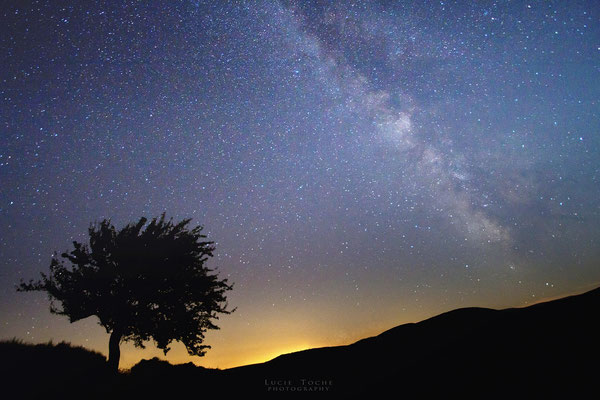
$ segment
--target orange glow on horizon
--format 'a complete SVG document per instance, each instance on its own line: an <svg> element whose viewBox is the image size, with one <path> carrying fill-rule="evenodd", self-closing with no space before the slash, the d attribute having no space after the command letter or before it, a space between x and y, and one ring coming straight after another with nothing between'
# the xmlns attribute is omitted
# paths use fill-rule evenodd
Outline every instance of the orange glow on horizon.
<svg viewBox="0 0 600 400"><path fill-rule="evenodd" d="M266 362L285 354L288 354L322 346L313 346L306 344L297 344L299 345L278 348L277 350L266 350L265 352L255 355L249 355L245 358L239 359L241 360L238 366L257 364Z"/></svg>
<svg viewBox="0 0 600 400"><path fill-rule="evenodd" d="M195 357L189 356L183 347L178 344L173 346L173 349L166 356L159 350L148 345L146 349L143 350L135 348L129 344L122 344L122 352L120 368L124 370L129 369L143 359L149 359L155 357L167 361L172 364L181 364L191 362L198 366L209 368L213 368L226 369L261 363L269 361L281 355L292 353L313 348L322 347L326 345L316 345L310 342L305 342L293 343L284 341L280 344L275 343L259 347L247 348L243 351L237 352L235 355L228 352L219 352L211 355L211 350L208 351L206 357Z"/></svg>
<svg viewBox="0 0 600 400"><path fill-rule="evenodd" d="M387 294L391 301L387 304L381 304L382 293L378 292L366 305L353 308L352 313L340 312L343 308L334 298L301 306L295 304L276 309L261 307L257 310L252 310L252 306L245 307L242 311L222 319L220 330L207 332L205 343L211 346L204 357L189 356L182 343L173 343L166 356L151 342L146 343L146 349L139 349L129 342L121 343L120 369L127 370L143 360L155 357L173 364L191 363L207 368L226 369L269 361L281 355L314 348L348 345L365 338L377 335L396 326L411 322L418 322L450 310L470 306L478 306L500 309L510 307L524 307L532 304L531 295L525 290L519 294L518 299L511 302L503 301L498 292L488 291L485 301L466 297L463 301L445 302L443 298L432 297L420 300L416 306L400 296L394 298L392 293ZM46 343L51 340L56 343L64 340L73 344L108 355L108 333L97 324L97 318L91 318L71 324L65 319L57 318L53 332L41 332L29 341L33 343ZM579 286L577 290L566 293L556 289L547 296L536 296L535 303L586 291L587 287ZM262 319L247 320L253 312L262 314ZM47 312L40 309L39 314Z"/></svg>

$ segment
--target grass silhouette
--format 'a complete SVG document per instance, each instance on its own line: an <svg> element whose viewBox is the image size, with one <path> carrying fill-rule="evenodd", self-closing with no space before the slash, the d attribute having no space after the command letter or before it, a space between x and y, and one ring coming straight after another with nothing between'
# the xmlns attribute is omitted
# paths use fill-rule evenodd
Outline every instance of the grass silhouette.
<svg viewBox="0 0 600 400"><path fill-rule="evenodd" d="M63 398L68 395L83 394L91 393L89 397L98 398L107 395L111 390L111 386L115 385L118 377L111 373L107 365L105 356L100 353L78 346L74 346L66 342L37 344L29 344L17 339L0 341L0 353L2 362L0 364L0 376L24 398L57 397Z"/></svg>

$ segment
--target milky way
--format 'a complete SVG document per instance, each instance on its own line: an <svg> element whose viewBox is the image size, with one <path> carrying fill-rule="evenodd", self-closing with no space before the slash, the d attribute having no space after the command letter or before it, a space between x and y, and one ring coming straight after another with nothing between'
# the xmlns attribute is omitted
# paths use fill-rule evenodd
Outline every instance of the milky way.
<svg viewBox="0 0 600 400"><path fill-rule="evenodd" d="M192 217L217 243L217 256L209 263L236 284L229 300L239 311L220 320L221 330L206 336L213 349L198 364L225 367L258 361L299 348L347 343L403 323L461 306L514 307L590 288L600 282L600 135L600 7L595 1L495 2L291 2L95 2L51 3L21 2L2 6L0 87L1 95L0 174L0 336L34 341L67 340L105 351L107 336L92 320L73 325L48 313L46 297L14 292L14 284L48 269L52 252L66 250L73 240L85 240L88 224L109 217L117 227L144 216ZM124 361L131 363L148 353L129 351ZM184 349L169 354L175 361L188 360Z"/></svg>

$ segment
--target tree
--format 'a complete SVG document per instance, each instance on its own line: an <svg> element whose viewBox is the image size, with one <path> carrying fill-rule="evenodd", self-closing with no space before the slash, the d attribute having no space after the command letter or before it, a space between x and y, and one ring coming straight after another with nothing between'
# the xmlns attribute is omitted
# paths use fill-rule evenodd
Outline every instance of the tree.
<svg viewBox="0 0 600 400"><path fill-rule="evenodd" d="M236 310L228 310L225 293L233 288L225 279L219 280L218 275L204 265L207 259L213 256L214 242L205 241L201 225L191 229L186 228L191 219L185 219L175 225L172 220L166 221L164 212L160 219L154 218L146 227L147 219L142 217L136 224L129 224L117 231L108 219L89 227L89 245L73 241L74 250L61 254L62 260L55 253L51 261L49 275L42 273L39 281L21 282L17 287L18 291L46 291L49 297L51 313L67 316L73 322L92 316L97 316L100 324L110 334L108 365L118 371L121 341L133 341L136 346L144 349L144 342L153 339L158 347L167 355L172 341L182 342L190 355L203 356L210 346L203 345L204 333L209 329L220 329L213 323L219 313L228 314Z"/></svg>

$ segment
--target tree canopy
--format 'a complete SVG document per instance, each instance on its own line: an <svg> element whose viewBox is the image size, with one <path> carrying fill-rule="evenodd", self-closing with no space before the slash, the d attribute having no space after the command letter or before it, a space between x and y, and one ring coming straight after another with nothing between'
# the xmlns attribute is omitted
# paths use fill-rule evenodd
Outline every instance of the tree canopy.
<svg viewBox="0 0 600 400"><path fill-rule="evenodd" d="M226 279L219 279L218 274L205 266L207 259L212 256L215 249L214 242L206 241L206 236L201 233L203 226L188 228L191 219L185 219L178 223L166 219L164 214L159 218L155 218L150 221L143 217L137 222L129 224L118 230L106 219L89 227L89 245L73 241L73 250L52 257L49 275L42 273L39 281L20 282L17 291L47 291L51 303L50 310L53 314L66 315L72 323L90 316L97 316L100 324L111 336L109 347L109 363L118 365L120 340L133 341L136 346L144 348L144 341L154 340L157 347L167 353L173 340L182 342L190 355L202 356L210 346L203 344L205 332L210 329L219 329L214 320L218 319L218 314L230 314L225 293L233 288Z"/></svg>

